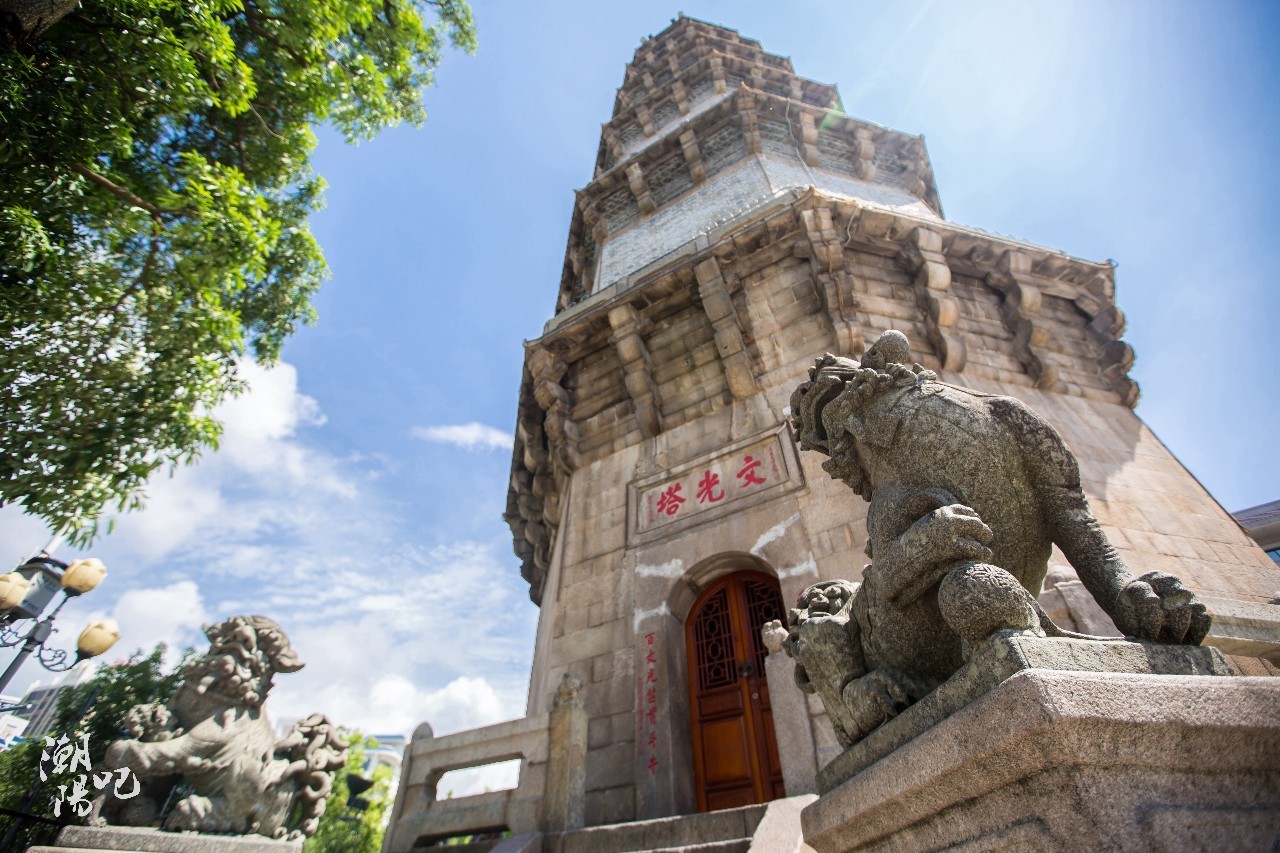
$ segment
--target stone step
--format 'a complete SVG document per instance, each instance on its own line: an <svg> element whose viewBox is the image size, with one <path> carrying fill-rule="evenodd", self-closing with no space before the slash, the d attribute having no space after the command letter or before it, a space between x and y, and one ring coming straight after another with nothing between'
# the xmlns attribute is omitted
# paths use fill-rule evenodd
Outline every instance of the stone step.
<svg viewBox="0 0 1280 853"><path fill-rule="evenodd" d="M631 853L635 851L668 851L681 850L712 853L747 850L750 840L765 813L767 805L754 805L740 808L588 828L565 833L556 838L551 849L564 853ZM715 844L736 844L731 847L707 847Z"/></svg>
<svg viewBox="0 0 1280 853"><path fill-rule="evenodd" d="M88 848L82 847L72 848L56 847L40 845L27 848L26 853L68 853L68 850L74 850L74 853L147 853L147 851L127 850L112 848Z"/></svg>
<svg viewBox="0 0 1280 853"><path fill-rule="evenodd" d="M37 853L144 853L301 853L302 841L287 842L258 836L233 836L170 832L147 828L109 826L105 827L68 826L61 831L53 846L34 846L28 849Z"/></svg>
<svg viewBox="0 0 1280 853"><path fill-rule="evenodd" d="M647 853L747 853L752 843L752 838L708 842L699 844L664 848Z"/></svg>

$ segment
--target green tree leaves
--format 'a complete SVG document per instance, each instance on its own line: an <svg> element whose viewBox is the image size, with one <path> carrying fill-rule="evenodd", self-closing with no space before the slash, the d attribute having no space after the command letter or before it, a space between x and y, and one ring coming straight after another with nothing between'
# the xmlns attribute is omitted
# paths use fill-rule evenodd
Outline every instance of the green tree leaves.
<svg viewBox="0 0 1280 853"><path fill-rule="evenodd" d="M60 735L75 737L78 732L88 733L91 762L95 765L101 762L109 743L126 736L121 726L124 717L135 705L147 703L166 703L181 683L181 670L196 652L189 650L172 670L166 672L162 666L166 646L160 643L148 655L139 650L127 659L100 668L84 683L59 695L56 718L49 734L56 739ZM0 807L51 818L59 784L69 785L73 773L68 770L43 782L39 778L40 756L45 749L43 737L35 736L13 748L0 752ZM27 823L12 842L14 849L25 849L25 844L51 842L53 834L39 824ZM0 834L7 832L14 818L0 819Z"/></svg>
<svg viewBox="0 0 1280 853"><path fill-rule="evenodd" d="M7 440L0 461L0 502L17 502L83 546L93 539L104 507L135 508L147 478L159 468L193 460L203 448L217 446L218 426L208 413L237 389L236 360L250 353L268 363L299 324L315 319L309 300L327 273L324 260L306 221L322 203L323 181L309 169L315 123L329 121L351 141L370 138L392 124L425 120L419 90L430 83L446 42L470 52L476 45L470 10L461 0L106 0L76 8L40 35L0 52L0 428Z"/></svg>
<svg viewBox="0 0 1280 853"><path fill-rule="evenodd" d="M356 731L344 731L343 736L351 746L344 767L335 774L333 788L326 802L326 808L316 832L304 845L304 853L378 853L381 849L385 827L386 813L392 802L391 782L394 775L392 768L385 764L377 764L370 773L364 775L375 783L362 797L370 803L366 810L353 810L347 807L348 793L347 778L351 775L361 775L367 752L379 745L376 739Z"/></svg>

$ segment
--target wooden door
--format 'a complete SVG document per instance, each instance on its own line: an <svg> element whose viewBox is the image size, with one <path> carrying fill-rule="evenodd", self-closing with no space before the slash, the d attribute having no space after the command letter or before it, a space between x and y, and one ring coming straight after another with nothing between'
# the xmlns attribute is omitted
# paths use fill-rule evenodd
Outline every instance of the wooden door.
<svg viewBox="0 0 1280 853"><path fill-rule="evenodd" d="M686 622L686 635L697 803L700 812L766 802L785 795L764 667L765 650L759 629L768 620L785 618L778 581L770 576L754 571L742 571L717 581L698 597Z"/></svg>

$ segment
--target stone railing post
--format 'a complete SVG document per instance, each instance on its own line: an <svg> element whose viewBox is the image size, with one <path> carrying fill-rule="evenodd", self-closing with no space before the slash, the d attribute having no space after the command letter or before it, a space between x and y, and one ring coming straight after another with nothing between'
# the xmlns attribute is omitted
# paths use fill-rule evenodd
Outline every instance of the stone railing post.
<svg viewBox="0 0 1280 853"><path fill-rule="evenodd" d="M585 759L587 747L587 720L581 693L583 683L579 674L567 672L559 686L549 718L548 734L549 738L543 818L543 830L549 832L561 832L584 827L585 773Z"/></svg>
<svg viewBox="0 0 1280 853"><path fill-rule="evenodd" d="M765 645L769 652L765 660L765 670L773 716L779 757L782 765L785 792L788 797L817 792L817 761L812 727L806 695L796 686L792 673L795 664L783 651L783 642L787 636L787 629L777 620L763 625L761 629Z"/></svg>

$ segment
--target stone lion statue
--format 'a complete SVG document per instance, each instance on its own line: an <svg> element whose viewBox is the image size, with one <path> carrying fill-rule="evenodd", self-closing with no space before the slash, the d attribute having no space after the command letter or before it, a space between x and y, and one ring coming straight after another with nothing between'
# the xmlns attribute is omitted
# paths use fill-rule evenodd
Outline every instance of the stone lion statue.
<svg viewBox="0 0 1280 853"><path fill-rule="evenodd" d="M177 802L164 821L165 830L258 835L294 840L314 833L331 787L333 774L345 761L347 747L328 718L317 713L301 721L282 739L277 738L262 707L276 673L296 672L303 666L279 625L263 616L238 616L204 629L211 645L208 652L185 669L183 681L168 705L138 705L128 713L123 724L132 737L109 745L104 762L108 769L129 768L142 782L142 796L119 802L106 795L95 801L91 823L150 826L173 788L184 781L193 793Z"/></svg>
<svg viewBox="0 0 1280 853"><path fill-rule="evenodd" d="M974 648L997 631L1079 637L1056 627L1036 603L1053 545L1058 546L1101 606L1128 637L1159 642L1199 645L1211 625L1206 609L1175 576L1156 571L1135 578L1105 537L1083 494L1077 461L1053 428L1017 399L972 391L938 381L934 373L909 362L909 342L900 331L888 331L857 361L827 354L820 358L791 397L792 429L801 448L827 454L823 469L869 501L867 565L861 586L842 581L818 583L806 589L788 616L787 650L797 660L796 677L802 689L821 694L842 743L848 746L953 675Z"/></svg>

